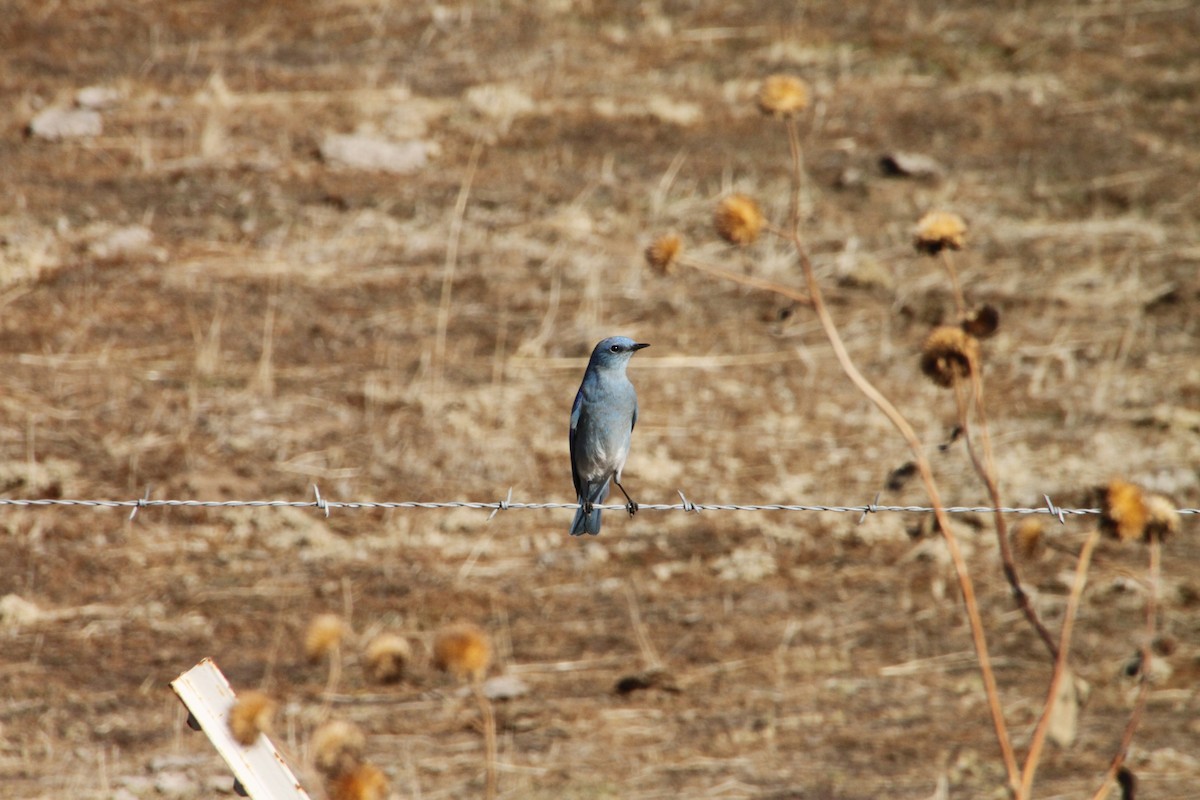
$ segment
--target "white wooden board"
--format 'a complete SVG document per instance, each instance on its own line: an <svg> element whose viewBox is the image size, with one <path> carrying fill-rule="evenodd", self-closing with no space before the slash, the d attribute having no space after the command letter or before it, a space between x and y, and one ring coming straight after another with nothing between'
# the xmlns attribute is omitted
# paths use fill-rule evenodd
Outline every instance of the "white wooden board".
<svg viewBox="0 0 1200 800"><path fill-rule="evenodd" d="M234 776L253 800L309 800L309 795L304 791L283 758L266 735L262 735L250 746L243 746L234 739L228 725L228 715L237 698L226 678L211 659L207 658L171 682L171 687L184 703L203 732L229 766Z"/></svg>

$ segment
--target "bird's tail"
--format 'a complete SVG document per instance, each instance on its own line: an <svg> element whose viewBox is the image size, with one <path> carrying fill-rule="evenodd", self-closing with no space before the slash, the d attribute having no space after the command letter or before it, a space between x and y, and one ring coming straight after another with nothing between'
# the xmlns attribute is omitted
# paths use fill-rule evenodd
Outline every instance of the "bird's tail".
<svg viewBox="0 0 1200 800"><path fill-rule="evenodd" d="M579 497L579 505L570 529L570 535L575 536L584 534L595 535L599 534L601 525L601 510L594 507L590 513L585 514L583 506L583 498ZM589 499L595 505L603 504L609 492L609 480L591 490Z"/></svg>

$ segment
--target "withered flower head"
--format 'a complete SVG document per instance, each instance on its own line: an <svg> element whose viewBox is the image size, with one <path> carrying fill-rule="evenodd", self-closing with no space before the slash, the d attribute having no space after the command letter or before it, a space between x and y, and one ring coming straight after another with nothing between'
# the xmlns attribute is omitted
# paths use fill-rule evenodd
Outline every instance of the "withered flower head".
<svg viewBox="0 0 1200 800"><path fill-rule="evenodd" d="M364 653L365 666L369 675L377 682L386 683L396 682L402 677L412 654L411 647L406 639L395 634L385 633L377 636L368 643Z"/></svg>
<svg viewBox="0 0 1200 800"><path fill-rule="evenodd" d="M388 782L383 772L372 764L364 762L349 770L338 775L329 784L329 800L386 800L388 793Z"/></svg>
<svg viewBox="0 0 1200 800"><path fill-rule="evenodd" d="M766 221L757 203L748 195L737 193L725 197L719 204L714 217L714 224L719 235L727 242L738 245L747 245L756 240Z"/></svg>
<svg viewBox="0 0 1200 800"><path fill-rule="evenodd" d="M682 250L683 243L681 237L675 233L669 233L659 237L646 248L644 255L649 265L668 274L673 271L674 264Z"/></svg>
<svg viewBox="0 0 1200 800"><path fill-rule="evenodd" d="M933 211L924 215L917 223L914 240L914 245L919 252L935 255L945 249L959 250L964 247L967 228L963 219L959 215L949 212Z"/></svg>
<svg viewBox="0 0 1200 800"><path fill-rule="evenodd" d="M939 326L930 333L922 347L920 365L921 371L936 384L943 387L951 387L958 380L969 376L976 367L979 361L980 350L978 341L959 327L949 326Z"/></svg>
<svg viewBox="0 0 1200 800"><path fill-rule="evenodd" d="M999 314L996 308L988 304L984 304L973 309L967 313L961 323L962 329L970 335L980 339L985 339L994 335L998 328L999 322Z"/></svg>
<svg viewBox="0 0 1200 800"><path fill-rule="evenodd" d="M1101 530L1111 537L1123 542L1141 539L1145 536L1150 513L1146 505L1144 492L1136 485L1120 479L1113 479L1102 491Z"/></svg>
<svg viewBox="0 0 1200 800"><path fill-rule="evenodd" d="M487 636L479 627L469 623L456 623L443 628L436 634L433 647L434 665L440 670L449 672L459 678L481 679L490 664L491 656L491 646Z"/></svg>
<svg viewBox="0 0 1200 800"><path fill-rule="evenodd" d="M1168 497L1158 494L1145 495L1144 502L1148 515L1145 534L1147 541L1156 538L1160 541L1164 541L1168 538L1178 533L1181 523L1180 516L1174 504Z"/></svg>
<svg viewBox="0 0 1200 800"><path fill-rule="evenodd" d="M261 691L252 690L241 693L231 708L228 717L228 724L233 737L242 745L247 747L253 744L261 734L267 732L270 728L272 719L277 706L274 700Z"/></svg>
<svg viewBox="0 0 1200 800"><path fill-rule="evenodd" d="M786 74L774 74L764 80L757 97L759 108L763 113L782 116L791 115L804 109L809 105L810 99L809 87L802 79Z"/></svg>
<svg viewBox="0 0 1200 800"><path fill-rule="evenodd" d="M1017 551L1023 559L1031 560L1042 552L1045 526L1042 520L1035 517L1027 517L1017 524L1013 532L1013 538Z"/></svg>
<svg viewBox="0 0 1200 800"><path fill-rule="evenodd" d="M348 627L342 619L335 614L325 613L316 616L312 619L306 631L304 645L306 655L310 661L317 661L328 656L340 647L342 641L349 632Z"/></svg>
<svg viewBox="0 0 1200 800"><path fill-rule="evenodd" d="M350 772L361 763L365 744L365 734L356 724L336 719L323 724L313 732L310 742L310 750L313 763L317 770L326 775L332 776Z"/></svg>

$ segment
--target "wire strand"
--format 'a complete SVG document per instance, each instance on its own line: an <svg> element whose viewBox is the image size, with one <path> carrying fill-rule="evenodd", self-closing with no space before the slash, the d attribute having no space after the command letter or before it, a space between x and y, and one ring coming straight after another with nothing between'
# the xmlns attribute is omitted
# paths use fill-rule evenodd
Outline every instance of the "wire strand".
<svg viewBox="0 0 1200 800"><path fill-rule="evenodd" d="M148 508L281 508L316 509L328 515L330 510L472 509L492 511L578 509L578 503L552 502L516 502L509 499L489 502L479 501L338 501L325 498L318 493L315 500L190 500L141 498L129 500L49 498L35 499L0 498L0 506L31 508L61 507L127 508L136 512ZM933 513L933 507L912 505L881 505L873 503L858 505L695 503L685 499L683 503L665 504L639 504L639 510L696 512L721 511L827 512L868 514L881 513ZM1048 501L1044 507L951 506L944 509L947 513L1001 513L1021 515L1049 515L1064 521L1067 516L1099 515L1101 508L1061 508ZM614 511L625 510L624 504L595 505L595 508ZM1177 513L1184 515L1200 514L1198 508L1177 508Z"/></svg>

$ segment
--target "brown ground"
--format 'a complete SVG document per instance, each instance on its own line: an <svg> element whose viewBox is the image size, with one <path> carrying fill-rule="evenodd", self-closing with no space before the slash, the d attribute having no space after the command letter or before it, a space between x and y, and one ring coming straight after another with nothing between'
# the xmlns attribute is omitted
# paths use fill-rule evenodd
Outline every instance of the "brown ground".
<svg viewBox="0 0 1200 800"><path fill-rule="evenodd" d="M639 252L658 231L680 229L693 251L726 268L800 285L788 248L768 240L742 252L713 243L712 204L732 188L753 193L776 219L787 205L786 139L748 100L762 75L793 70L813 83L817 103L805 119L807 238L853 356L935 443L953 423L952 399L915 373L915 347L951 301L937 264L910 251L910 226L930 206L953 207L971 222L971 248L958 259L970 297L1001 309L1003 333L986 343L988 396L1006 502L1086 504L1085 488L1118 473L1200 506L1200 247L1200 8L1190 2L1020 4L990 12L965 3L488 2L471 7L390 1L12 3L0 19L0 129L1 483L5 496L212 499L309 498L313 482L331 499L496 500L571 501L566 418L587 350L600 337L621 331L655 344L633 362L643 409L626 483L642 502L738 502L867 503L906 456L903 443L842 377L809 311L694 273L663 277L642 264ZM188 732L168 681L210 655L238 688L263 688L286 701L276 728L315 797L322 791L303 763L312 723L328 713L358 721L398 797L482 795L482 745L473 710L427 663L430 632L451 619L476 620L496 638L498 672L519 674L532 692L497 706L504 797L928 798L944 777L951 797L1003 797L1002 776L955 584L939 539L909 537L916 516L796 513L608 514L599 539L567 538L570 511L335 511L143 511L4 508L0 591L36 604L42 616L20 619L10 598L0 638L0 795L38 797L202 796L229 789L228 773L202 736ZM1074 746L1049 749L1038 779L1039 797L1083 797L1096 786L1128 715L1133 684L1121 671L1141 641L1144 551L1102 545L1078 622L1076 670L1091 685ZM1146 798L1193 798L1200 778L1200 581L1194 517L1165 551L1163 634L1173 643L1129 760ZM960 516L1012 730L1023 754L1050 675L1043 649L1008 599L987 520ZM337 167L319 154L326 135L356 131L437 145L428 167L406 176ZM34 115L96 84L118 91L99 137L48 142L25 133ZM1086 521L1072 520L1025 570L1039 606L1056 631ZM298 641L318 611L348 614L357 634L328 707L325 668L306 664ZM420 653L409 681L383 689L365 680L355 645L383 628L409 635ZM951 503L984 502L960 444L934 456ZM928 153L947 169L940 181L884 178L876 163L889 151ZM677 687L616 694L614 683L659 658ZM481 148L457 237L455 208L476 142ZM122 247L113 233L138 224L154 238ZM923 503L916 484L879 501Z"/></svg>

